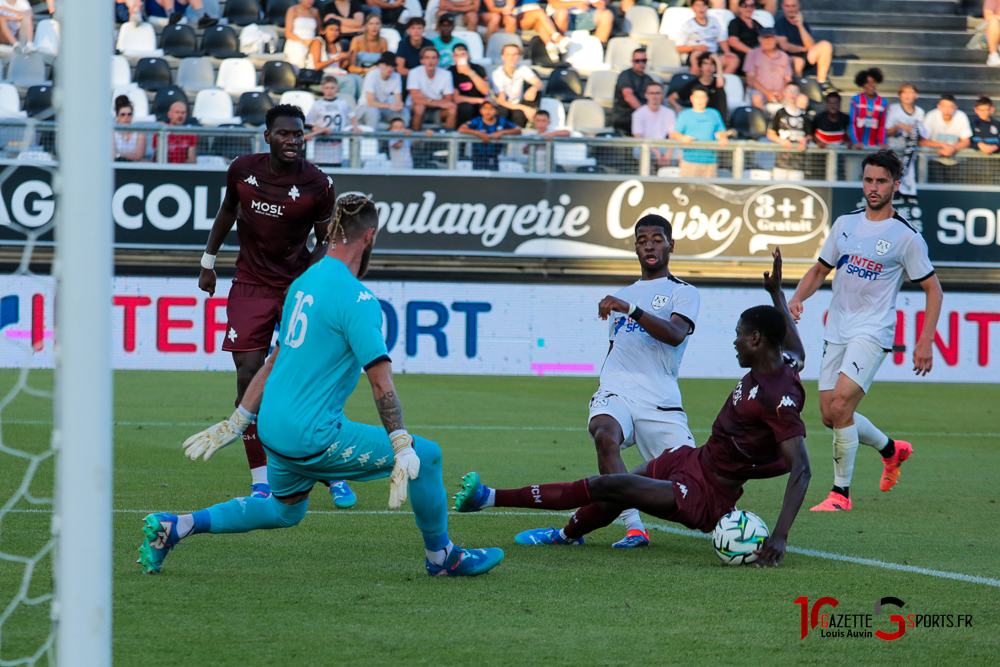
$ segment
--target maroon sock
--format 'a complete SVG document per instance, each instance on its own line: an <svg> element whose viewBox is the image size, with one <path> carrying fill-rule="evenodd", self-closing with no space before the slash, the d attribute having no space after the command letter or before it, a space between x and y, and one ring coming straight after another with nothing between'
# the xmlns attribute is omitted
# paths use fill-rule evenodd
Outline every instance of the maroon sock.
<svg viewBox="0 0 1000 667"><path fill-rule="evenodd" d="M577 508L590 502L590 498L585 478L575 482L567 483L557 483L538 485L509 490L496 489L494 506L503 507L537 508L544 509L561 510Z"/></svg>
<svg viewBox="0 0 1000 667"><path fill-rule="evenodd" d="M243 440L246 452L248 462L250 470L267 465L267 456L259 439L257 425L255 420L243 433Z"/></svg>
<svg viewBox="0 0 1000 667"><path fill-rule="evenodd" d="M582 507L572 516L564 529L566 536L575 539L595 530L609 525L620 515L621 511L610 511L601 503L594 502Z"/></svg>

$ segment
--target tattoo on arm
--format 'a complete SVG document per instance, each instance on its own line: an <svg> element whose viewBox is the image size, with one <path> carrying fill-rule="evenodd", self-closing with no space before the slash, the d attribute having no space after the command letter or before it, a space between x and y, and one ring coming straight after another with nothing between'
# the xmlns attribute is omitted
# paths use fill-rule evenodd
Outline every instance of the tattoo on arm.
<svg viewBox="0 0 1000 667"><path fill-rule="evenodd" d="M397 395L394 391L391 390L376 399L375 403L382 422L387 432L390 433L405 428L404 425L401 405Z"/></svg>

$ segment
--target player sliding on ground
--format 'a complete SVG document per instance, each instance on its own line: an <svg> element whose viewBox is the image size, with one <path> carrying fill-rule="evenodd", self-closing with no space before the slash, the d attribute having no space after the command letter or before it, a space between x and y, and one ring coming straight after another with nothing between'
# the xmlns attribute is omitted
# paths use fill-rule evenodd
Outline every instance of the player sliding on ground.
<svg viewBox="0 0 1000 667"><path fill-rule="evenodd" d="M265 362L276 325L281 321L282 307L288 287L308 266L322 259L325 250L319 242L311 255L306 246L310 231L314 231L318 241L325 237L335 200L333 179L300 156L303 145L305 116L299 107L285 104L273 107L266 113L264 137L270 152L237 157L228 168L226 192L208 238L198 286L211 295L216 291L217 277L214 267L217 253L235 223L240 249L236 261L236 272L227 300L227 326L222 349L232 353L237 373L237 407L241 402L249 383ZM251 497L268 497L270 490L266 474L267 457L259 439L256 424L251 423L244 431L243 439L252 478ZM327 480L337 507L346 508L356 504L356 496L343 480Z"/></svg>
<svg viewBox="0 0 1000 667"><path fill-rule="evenodd" d="M743 312L737 324L735 344L739 366L750 369L727 398L715 421L709 441L700 448L682 447L670 449L626 474L601 475L568 483L543 484L510 490L493 489L480 483L478 473L466 474L454 507L461 512L479 511L487 507L514 507L559 510L579 508L563 529L549 528L523 532L514 539L520 544L583 545L584 535L609 524L626 508L631 508L705 532L711 532L721 518L733 508L747 480L789 474L782 507L772 535L761 545L757 566L778 566L785 553L788 533L805 496L810 478L810 466L804 439L806 430L800 416L805 397L799 376L806 355L782 293L780 250L775 250L773 271L765 274L764 284L775 306L755 306Z"/></svg>
<svg viewBox="0 0 1000 667"><path fill-rule="evenodd" d="M309 492L315 483L331 479L368 481L391 476L389 507L396 509L406 500L409 486L416 523L424 537L427 573L446 576L477 575L494 568L504 557L500 549L467 550L453 546L447 531L447 497L442 480L440 448L435 443L407 433L392 379L391 364L382 334L382 312L377 298L359 280L366 272L379 225L375 205L363 196L347 195L338 201L331 224L328 255L292 283L283 310L280 344L248 386L235 416L189 438L184 445L189 456L203 455L206 460L219 449L239 439L257 413L260 434L268 453L268 476L273 492L268 498L242 497L184 516L158 512L145 517L139 561L146 573L159 574L166 555L180 540L197 533L241 533L259 529L286 528L297 525L306 514ZM383 428L353 423L343 415L344 403L357 384L362 367L368 375Z"/></svg>
<svg viewBox="0 0 1000 667"><path fill-rule="evenodd" d="M634 443L645 461L651 461L668 449L696 446L682 404L677 376L689 335L694 331L700 305L697 289L671 275L667 266L674 247L671 224L662 216L651 214L640 219L635 225L635 249L641 268L641 279L599 302L599 316L609 322L610 349L601 371L599 388L589 403L589 431L597 449L599 473L604 474L622 474L628 472L619 452ZM614 544L614 548L635 548L649 545L649 536L636 510L631 508L621 514L627 530L626 537Z"/></svg>
<svg viewBox="0 0 1000 667"><path fill-rule="evenodd" d="M942 290L929 259L927 246L920 234L892 208L893 196L899 187L904 167L894 151L884 149L867 156L863 162L863 187L866 207L837 218L815 264L802 278L789 304L793 318L798 322L804 309L803 302L816 292L832 269L837 268L832 285L833 296L826 321L823 356L818 384L823 424L834 429L834 485L828 497L811 511L838 511L851 510L850 487L859 442L879 450L885 464L879 488L884 492L891 490L899 478L901 464L913 454L911 443L891 440L856 409L869 390L877 371L894 344L896 320L895 301L905 276L921 285L926 294L925 320L913 353L913 370L919 375L927 375L933 364L932 346L942 303Z"/></svg>

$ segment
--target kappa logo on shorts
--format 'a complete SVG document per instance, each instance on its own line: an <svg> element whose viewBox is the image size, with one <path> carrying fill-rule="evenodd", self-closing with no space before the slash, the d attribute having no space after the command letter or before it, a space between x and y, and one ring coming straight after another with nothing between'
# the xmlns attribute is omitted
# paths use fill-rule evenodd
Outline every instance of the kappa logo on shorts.
<svg viewBox="0 0 1000 667"><path fill-rule="evenodd" d="M349 459L356 447L352 445L343 451L341 455L345 461Z"/></svg>
<svg viewBox="0 0 1000 667"><path fill-rule="evenodd" d="M230 329L227 335L228 339L229 337L230 342L235 342L238 336L234 328L230 327Z"/></svg>
<svg viewBox="0 0 1000 667"><path fill-rule="evenodd" d="M876 253L880 256L884 255L891 249L892 243L880 238L876 244Z"/></svg>
<svg viewBox="0 0 1000 667"><path fill-rule="evenodd" d="M687 487L683 484L677 483L676 485L682 493L682 497L686 497L686 496L688 492Z"/></svg>
<svg viewBox="0 0 1000 667"><path fill-rule="evenodd" d="M664 295L655 295L651 302L653 310L657 311L663 308L669 301L669 297Z"/></svg>
<svg viewBox="0 0 1000 667"><path fill-rule="evenodd" d="M374 463L375 466L378 467L384 466L388 459L388 456L385 456L376 460Z"/></svg>
<svg viewBox="0 0 1000 667"><path fill-rule="evenodd" d="M358 463L363 464L367 463L368 459L370 458L370 454L369 452L365 452L358 457Z"/></svg>
<svg viewBox="0 0 1000 667"><path fill-rule="evenodd" d="M259 187L258 183L255 177L256 176L251 175L246 178L244 182L256 187Z"/></svg>
<svg viewBox="0 0 1000 667"><path fill-rule="evenodd" d="M784 407L797 407L795 401L788 396L783 396L777 408Z"/></svg>

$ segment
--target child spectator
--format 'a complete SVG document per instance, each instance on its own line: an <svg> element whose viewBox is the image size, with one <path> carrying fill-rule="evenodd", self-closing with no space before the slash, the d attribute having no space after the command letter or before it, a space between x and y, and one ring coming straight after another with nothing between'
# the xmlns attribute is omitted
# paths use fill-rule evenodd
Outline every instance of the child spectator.
<svg viewBox="0 0 1000 667"><path fill-rule="evenodd" d="M667 101L677 114L685 108L690 107L690 95L696 86L704 89L709 95L709 107L715 109L725 120L728 114L727 100L724 86L725 82L717 54L702 52L697 56L698 68L698 77L687 82L678 90L670 94Z"/></svg>
<svg viewBox="0 0 1000 667"><path fill-rule="evenodd" d="M570 130L563 128L552 128L551 119L547 110L539 109L533 120L534 129L526 130L521 134L536 136L546 140L546 143L536 143L526 144L523 148L524 154L529 154L534 147L535 155L534 173L546 172L547 154L550 145L549 140L554 137L566 137L571 136Z"/></svg>
<svg viewBox="0 0 1000 667"><path fill-rule="evenodd" d="M854 147L848 136L849 116L841 111L841 95L835 91L830 91L825 95L824 104L826 110L822 113L817 113L813 121L813 136L817 145L821 147L835 147L845 145L849 147Z"/></svg>
<svg viewBox="0 0 1000 667"><path fill-rule="evenodd" d="M413 169L413 163L409 139L402 139L396 140L394 139L389 141L389 152L390 162L393 169L398 169L409 170ZM397 116L391 119L389 131L393 133L400 133L409 136L410 132L403 118Z"/></svg>
<svg viewBox="0 0 1000 667"><path fill-rule="evenodd" d="M855 77L855 84L864 91L852 97L850 105L850 126L849 135L851 143L864 147L876 148L884 146L886 141L886 114L888 106L886 100L877 93L877 88L884 78L880 69L872 68L857 73Z"/></svg>
<svg viewBox="0 0 1000 667"><path fill-rule="evenodd" d="M976 115L972 120L972 144L981 152L987 155L994 155L1000 147L1000 126L991 118L995 110L990 97L982 96L977 99L974 109ZM967 170L966 178L967 182L993 185L999 172L997 159L979 159L970 162L970 167L974 167Z"/></svg>
<svg viewBox="0 0 1000 667"><path fill-rule="evenodd" d="M697 74L697 64L694 54L702 52L717 53L722 50L721 61L724 71L728 73L734 73L738 70L740 63L739 58L730 52L723 28L715 18L707 15L708 5L708 0L691 0L691 7L695 14L694 18L690 19L682 25L676 47L678 52L684 54L690 54L689 61L692 73Z"/></svg>
<svg viewBox="0 0 1000 667"><path fill-rule="evenodd" d="M304 137L305 141L315 140L315 162L326 164L340 164L343 160L342 140L338 137L334 139L330 134L344 132L349 124L356 135L362 132L358 125L355 112L345 100L337 98L339 86L335 76L325 76L322 80L321 90L323 98L314 103L306 118L306 125L311 127Z"/></svg>
<svg viewBox="0 0 1000 667"><path fill-rule="evenodd" d="M898 90L899 103L891 104L887 112L886 122L887 128L886 132L888 145L900 155L904 166L899 193L906 196L917 196L916 178L916 166L920 134L919 129L925 117L925 110L915 105L915 101L918 97L918 91L912 83L903 83Z"/></svg>
<svg viewBox="0 0 1000 667"><path fill-rule="evenodd" d="M498 116L496 106L491 102L487 100L480 107L480 115L461 126L458 131L463 134L470 134L480 138L482 142L473 144L472 149L472 155L473 169L482 170L498 171L499 157L504 149L504 145L496 141L505 135L517 135L521 134L521 129L506 119Z"/></svg>
<svg viewBox="0 0 1000 667"><path fill-rule="evenodd" d="M669 138L689 144L695 141L717 141L722 146L728 145L728 135L721 117L717 111L708 107L708 94L703 90L695 88L690 97L692 108L683 110L679 115ZM699 149L685 149L680 160L680 176L687 178L715 178L717 174L717 159L715 151Z"/></svg>
<svg viewBox="0 0 1000 667"><path fill-rule="evenodd" d="M807 114L796 104L801 91L796 84L788 83L783 90L783 107L774 113L770 127L767 131L767 138L787 149L796 149L804 152L812 135L812 126ZM778 153L775 158L777 168L806 171L805 156L786 153Z"/></svg>

